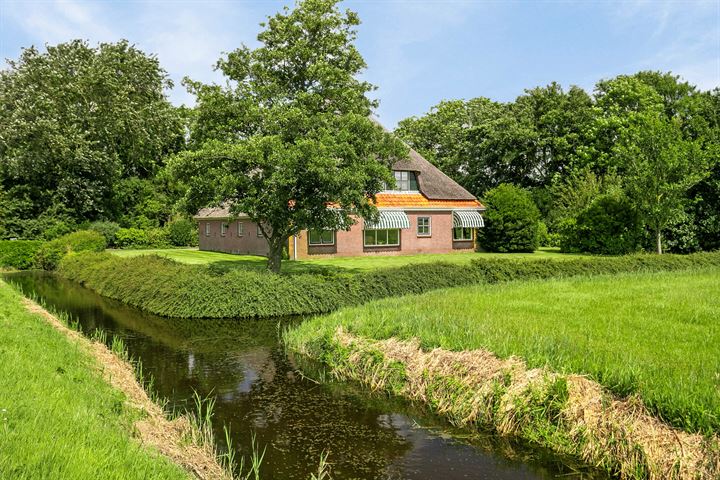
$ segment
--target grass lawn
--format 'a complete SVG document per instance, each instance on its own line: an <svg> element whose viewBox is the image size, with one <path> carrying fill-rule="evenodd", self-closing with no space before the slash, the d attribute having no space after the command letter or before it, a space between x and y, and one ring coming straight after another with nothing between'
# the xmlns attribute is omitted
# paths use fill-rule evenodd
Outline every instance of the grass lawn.
<svg viewBox="0 0 720 480"><path fill-rule="evenodd" d="M94 359L80 346L71 342L39 316L26 311L19 295L5 283L0 281L0 402L0 478L17 479L42 478L83 479L93 478L112 479L168 479L189 478L183 470L165 458L142 448L130 435L136 413L125 406L123 394L109 386L101 377Z"/></svg>
<svg viewBox="0 0 720 480"><path fill-rule="evenodd" d="M548 258L561 260L580 256L560 253L558 249L549 249L545 248L532 253L521 253L509 254L466 252L445 254L428 254L393 256L376 256L321 258L309 260L289 261L284 261L282 267L284 273L303 273L321 270L336 269L351 271L366 271L379 268L403 266L408 264L442 262L458 264L469 263L472 259L487 258L498 258L503 257L537 259ZM145 250L110 250L113 254L123 257L133 257L142 255L155 254L167 257L182 263L193 264L213 264L231 268L242 268L262 270L266 269L266 257L247 255L236 255L218 252L200 251L196 249L147 249Z"/></svg>
<svg viewBox="0 0 720 480"><path fill-rule="evenodd" d="M289 333L289 344L301 345L333 333L340 324L353 334L375 339L397 337L402 339L419 338L424 348L440 347L455 351L481 348L489 350L504 358L513 355L524 358L531 367L547 365L556 371L588 374L621 396L637 392L651 410L670 423L690 431L720 432L720 269L707 269L702 271L627 275L473 286L435 291L424 295L385 299L310 320Z"/></svg>

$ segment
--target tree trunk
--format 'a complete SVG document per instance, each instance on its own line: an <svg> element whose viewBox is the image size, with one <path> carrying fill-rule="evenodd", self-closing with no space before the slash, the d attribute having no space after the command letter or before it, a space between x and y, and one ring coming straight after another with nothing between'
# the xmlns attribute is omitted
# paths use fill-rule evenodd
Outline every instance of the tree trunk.
<svg viewBox="0 0 720 480"><path fill-rule="evenodd" d="M281 266L283 250L284 245L287 240L286 238L268 238L269 247L268 262L267 266L268 270L274 273L280 273L281 269Z"/></svg>
<svg viewBox="0 0 720 480"><path fill-rule="evenodd" d="M662 248L662 238L661 229L658 227L656 227L656 252L659 256L663 253Z"/></svg>

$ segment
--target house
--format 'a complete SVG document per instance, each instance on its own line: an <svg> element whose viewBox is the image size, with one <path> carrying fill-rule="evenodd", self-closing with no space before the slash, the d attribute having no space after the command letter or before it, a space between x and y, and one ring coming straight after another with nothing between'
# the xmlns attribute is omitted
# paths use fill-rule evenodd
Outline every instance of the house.
<svg viewBox="0 0 720 480"><path fill-rule="evenodd" d="M347 231L303 231L289 240L288 250L290 259L302 259L323 256L391 255L433 253L447 253L464 250L474 251L475 230L484 226L481 212L485 209L475 197L412 149L409 157L394 164L392 168L396 181L396 189L379 192L376 196L376 205L379 211L379 219L375 224L361 219ZM268 255L268 244L257 225L241 214L236 218L231 218L227 207L201 209L194 218L199 224L199 249L241 254Z"/></svg>

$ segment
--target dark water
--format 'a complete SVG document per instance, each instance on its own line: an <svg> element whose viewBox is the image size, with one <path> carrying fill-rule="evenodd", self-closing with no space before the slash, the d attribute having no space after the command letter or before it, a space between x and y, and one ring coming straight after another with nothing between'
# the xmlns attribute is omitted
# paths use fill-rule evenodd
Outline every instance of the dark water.
<svg viewBox="0 0 720 480"><path fill-rule="evenodd" d="M148 314L100 296L74 283L46 274L32 272L6 275L6 279L41 298L53 309L70 313L88 334L99 328L122 338L131 356L142 360L144 373L153 375L155 389L177 409L192 408L192 392L216 397L215 432L222 432L222 424L229 427L238 458L251 452L250 438L254 434L260 447L267 449L262 469L263 479L307 479L316 469L321 452L328 451L334 479L499 479L599 478L594 475L574 471L555 457L517 446L490 436L469 435L400 400L371 394L354 385L342 383L318 384L302 377L284 351L278 337L282 329L300 319L223 321L168 319Z"/></svg>

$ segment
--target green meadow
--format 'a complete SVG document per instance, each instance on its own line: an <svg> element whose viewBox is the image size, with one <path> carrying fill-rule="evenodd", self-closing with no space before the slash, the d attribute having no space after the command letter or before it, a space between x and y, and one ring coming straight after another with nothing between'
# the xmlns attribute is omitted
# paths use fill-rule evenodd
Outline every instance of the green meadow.
<svg viewBox="0 0 720 480"><path fill-rule="evenodd" d="M312 344L333 334L340 324L355 335L373 339L399 338L404 339L418 338L425 349L440 347L453 351L486 349L504 358L514 355L523 358L530 367L548 367L559 372L587 374L620 396L638 395L653 413L669 423L689 431L717 433L720 429L720 269L714 267L692 271L636 274L473 285L396 298L389 298L346 309L307 321L288 333L287 341L292 348Z"/></svg>
<svg viewBox="0 0 720 480"><path fill-rule="evenodd" d="M71 480L96 478L109 479L168 479L189 478L182 469L157 453L147 450L131 437L134 422L139 414L125 405L123 394L113 388L101 378L100 370L94 359L78 344L72 342L38 315L27 312L21 301L21 296L5 283L0 281L0 396L0 479L54 478Z"/></svg>

